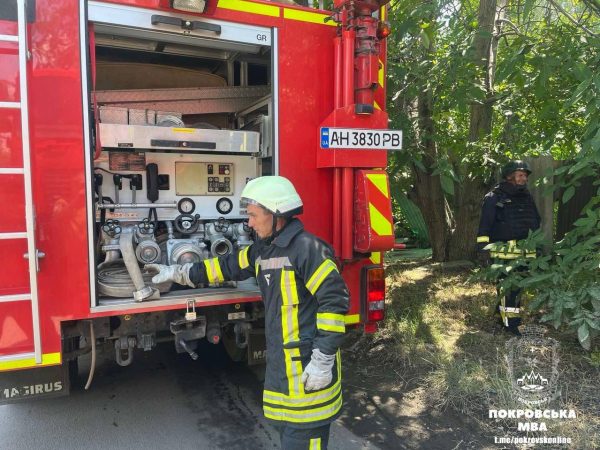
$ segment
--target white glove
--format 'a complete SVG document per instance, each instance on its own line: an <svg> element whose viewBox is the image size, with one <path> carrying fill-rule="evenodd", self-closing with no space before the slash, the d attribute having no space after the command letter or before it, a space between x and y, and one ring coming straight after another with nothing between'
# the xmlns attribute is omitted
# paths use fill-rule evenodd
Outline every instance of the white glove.
<svg viewBox="0 0 600 450"><path fill-rule="evenodd" d="M193 263L188 263L182 266L180 265L170 265L170 266L158 264L148 264L144 266L144 269L151 273L157 273L152 277L152 282L156 284L163 283L170 280L181 285L187 285L191 287L195 287L194 283L190 280L189 273L192 267Z"/></svg>
<svg viewBox="0 0 600 450"><path fill-rule="evenodd" d="M324 354L318 349L313 349L311 360L305 369L301 376L301 381L304 385L305 391L318 390L325 388L332 381L332 370L335 360L335 355L328 355Z"/></svg>

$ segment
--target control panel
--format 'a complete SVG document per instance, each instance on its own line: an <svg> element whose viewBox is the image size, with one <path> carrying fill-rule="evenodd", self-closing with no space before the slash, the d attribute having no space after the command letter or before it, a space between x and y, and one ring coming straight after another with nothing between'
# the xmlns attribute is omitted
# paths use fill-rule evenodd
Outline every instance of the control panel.
<svg viewBox="0 0 600 450"><path fill-rule="evenodd" d="M218 196L230 196L234 194L233 188L234 184L234 165L229 163L215 163L175 162L175 173L176 195L181 196L213 195Z"/></svg>
<svg viewBox="0 0 600 450"><path fill-rule="evenodd" d="M100 157L94 161L94 176L104 180L93 180L102 192L103 203L120 204L115 208L105 208L103 216L107 219L138 221L149 216L150 210L157 215L158 220L173 220L181 214L201 215L202 220L214 220L224 216L229 220L241 218L247 213L240 208L240 195L248 181L260 175L261 168L258 158L248 155L212 155L181 153L170 153L127 151L102 151ZM100 210L97 210L97 221L101 219ZM158 205L153 209L152 204Z"/></svg>

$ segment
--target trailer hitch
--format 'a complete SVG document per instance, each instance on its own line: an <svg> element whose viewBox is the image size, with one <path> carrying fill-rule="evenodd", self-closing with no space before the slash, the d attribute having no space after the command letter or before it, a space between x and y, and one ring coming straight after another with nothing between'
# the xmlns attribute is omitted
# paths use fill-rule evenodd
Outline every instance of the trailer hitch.
<svg viewBox="0 0 600 450"><path fill-rule="evenodd" d="M243 322L239 322L235 324L234 329L236 346L241 349L247 348L249 341L250 337L250 333L252 330L252 324Z"/></svg>
<svg viewBox="0 0 600 450"><path fill-rule="evenodd" d="M126 366L130 365L133 360L133 351L136 344L136 338L134 337L121 336L115 341L116 361L120 366ZM126 359L122 359L125 352L127 356Z"/></svg>

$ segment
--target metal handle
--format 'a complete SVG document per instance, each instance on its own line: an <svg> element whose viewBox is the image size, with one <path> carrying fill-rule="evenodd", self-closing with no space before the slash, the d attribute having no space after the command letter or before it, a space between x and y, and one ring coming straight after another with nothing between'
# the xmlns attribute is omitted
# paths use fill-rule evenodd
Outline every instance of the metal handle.
<svg viewBox="0 0 600 450"><path fill-rule="evenodd" d="M163 24L179 26L185 30L201 30L214 32L215 34L220 35L221 33L221 26L214 24L197 21L191 21L183 20L179 18L159 15L151 15L151 25Z"/></svg>

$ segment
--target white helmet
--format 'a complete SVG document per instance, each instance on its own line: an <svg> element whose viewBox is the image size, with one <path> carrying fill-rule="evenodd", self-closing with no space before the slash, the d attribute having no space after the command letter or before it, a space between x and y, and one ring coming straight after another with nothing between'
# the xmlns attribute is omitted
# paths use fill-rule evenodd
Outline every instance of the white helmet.
<svg viewBox="0 0 600 450"><path fill-rule="evenodd" d="M240 208L246 208L248 204L254 204L262 207L275 217L290 217L303 213L303 204L301 199L291 182L286 178L279 176L264 176L249 181L241 193Z"/></svg>

